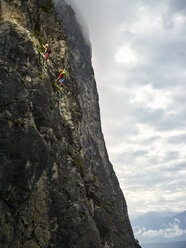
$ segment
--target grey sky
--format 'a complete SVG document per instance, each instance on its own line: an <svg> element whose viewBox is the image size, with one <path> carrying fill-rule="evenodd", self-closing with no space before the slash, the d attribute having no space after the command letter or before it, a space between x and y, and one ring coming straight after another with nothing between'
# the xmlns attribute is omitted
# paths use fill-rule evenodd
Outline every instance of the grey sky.
<svg viewBox="0 0 186 248"><path fill-rule="evenodd" d="M184 211L186 204L186 185L185 181L186 175L186 0L180 0L87 0L68 0L80 10L89 27L89 32L93 53L93 63L99 92L102 124L104 134L109 155L120 182L121 187L126 198L130 214L135 215L150 211Z"/></svg>

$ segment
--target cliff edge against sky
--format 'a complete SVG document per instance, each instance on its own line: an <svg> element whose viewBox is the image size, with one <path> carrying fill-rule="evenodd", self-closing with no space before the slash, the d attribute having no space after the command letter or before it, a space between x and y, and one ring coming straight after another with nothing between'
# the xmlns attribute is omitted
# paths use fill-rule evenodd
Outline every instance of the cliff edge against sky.
<svg viewBox="0 0 186 248"><path fill-rule="evenodd" d="M134 238L128 216L126 203L111 164L109 161L101 129L97 89L91 62L91 49L84 39L73 10L64 0L59 1L43 0L1 0L0 5L0 159L0 247L5 248L81 248L136 248L140 247ZM68 79L62 88L56 82L59 68L65 68L69 75ZM46 42L50 44L52 53L48 66L43 66L43 46Z"/></svg>

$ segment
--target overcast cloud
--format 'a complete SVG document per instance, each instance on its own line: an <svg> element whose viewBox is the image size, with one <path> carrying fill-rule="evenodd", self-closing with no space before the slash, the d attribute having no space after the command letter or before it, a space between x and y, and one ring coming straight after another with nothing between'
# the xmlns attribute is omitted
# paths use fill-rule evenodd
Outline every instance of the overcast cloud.
<svg viewBox="0 0 186 248"><path fill-rule="evenodd" d="M155 242L160 241L162 242L166 240L166 241L173 240L176 238L181 238L179 239L184 240L186 232L186 230L185 229L181 229L179 226L180 221L178 219L174 219L174 222L169 224L158 230L153 229L149 229L136 227L133 229L136 231L135 234L139 239L140 240L145 243L150 241L151 242Z"/></svg>
<svg viewBox="0 0 186 248"><path fill-rule="evenodd" d="M180 0L93 0L68 0L80 10L89 27L89 33L93 51L93 63L98 87L103 131L110 159L118 176L120 184L126 198L130 214L134 215L150 211L185 211L186 199L186 185L185 181L186 175L186 89L186 0Z"/></svg>

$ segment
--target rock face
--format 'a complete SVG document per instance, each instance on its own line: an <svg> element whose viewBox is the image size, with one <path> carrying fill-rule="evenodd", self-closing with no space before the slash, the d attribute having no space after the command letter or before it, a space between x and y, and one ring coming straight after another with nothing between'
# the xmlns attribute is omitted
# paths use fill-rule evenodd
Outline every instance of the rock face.
<svg viewBox="0 0 186 248"><path fill-rule="evenodd" d="M140 247L134 238L128 217L126 204L107 154L101 129L97 90L91 63L91 49L84 39L73 10L64 0L52 2L51 0L1 0L0 5L0 159L0 248L99 248L103 247L124 248L135 248ZM59 68L65 68L69 76L62 88L56 82ZM48 65L43 65L43 46L46 42L50 44L52 52Z"/></svg>

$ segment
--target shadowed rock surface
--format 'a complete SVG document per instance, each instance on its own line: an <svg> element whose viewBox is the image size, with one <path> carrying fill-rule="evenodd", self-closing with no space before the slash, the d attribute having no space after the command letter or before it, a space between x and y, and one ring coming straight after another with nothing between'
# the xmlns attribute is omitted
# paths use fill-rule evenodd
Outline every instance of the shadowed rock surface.
<svg viewBox="0 0 186 248"><path fill-rule="evenodd" d="M124 248L135 248L140 247L134 238L128 217L126 203L111 164L109 161L101 129L97 89L91 62L91 49L84 39L73 10L64 0L53 2L49 0L19 0L9 1L1 0L0 5L0 154L0 248L99 248L103 247ZM69 75L68 79L62 88L56 82L59 68L65 68ZM43 66L43 46L46 42L50 44L52 54L48 66Z"/></svg>

